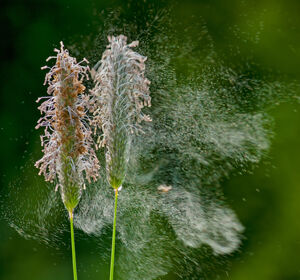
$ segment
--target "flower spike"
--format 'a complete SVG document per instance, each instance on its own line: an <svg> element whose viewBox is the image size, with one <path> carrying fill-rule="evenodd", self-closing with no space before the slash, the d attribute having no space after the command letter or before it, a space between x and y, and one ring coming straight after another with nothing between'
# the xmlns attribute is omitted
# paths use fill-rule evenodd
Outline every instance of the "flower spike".
<svg viewBox="0 0 300 280"><path fill-rule="evenodd" d="M146 106L151 107L151 100L149 90L150 81L144 76L145 70L145 62L147 58L130 49L139 45L137 40L127 45L127 39L124 35L116 36L108 36L109 45L103 54L102 59L96 64L96 68L93 72L95 83L95 87L91 92L92 96L90 104L94 117L91 123L95 128L95 130L100 130L101 133L97 140L98 147L106 147L106 167L108 180L113 188L118 189L121 185L125 177L131 134L138 132L142 132L141 121L151 121L150 117L142 113L142 108Z"/></svg>
<svg viewBox="0 0 300 280"><path fill-rule="evenodd" d="M89 107L89 97L83 94L85 88L82 83L84 78L88 79L88 73L89 67L81 65L82 62L88 63L85 58L78 64L75 58L70 56L68 50L64 49L62 41L60 50L56 49L57 55L49 57L47 61L51 59L56 59L55 65L51 67L42 67L42 69L50 69L46 75L44 84L49 84L47 92L49 96L38 98L37 103L42 99L46 99L38 108L43 115L38 121L36 128L44 127L44 135L41 136L41 144L43 147L43 157L36 162L35 166L40 169L39 174L43 174L46 181L57 182L57 188L60 187L63 201L68 211L72 211L77 205L80 199L81 193L85 186L84 181L96 180L98 176L99 164L93 146L92 133L88 124L89 120L86 112Z"/></svg>

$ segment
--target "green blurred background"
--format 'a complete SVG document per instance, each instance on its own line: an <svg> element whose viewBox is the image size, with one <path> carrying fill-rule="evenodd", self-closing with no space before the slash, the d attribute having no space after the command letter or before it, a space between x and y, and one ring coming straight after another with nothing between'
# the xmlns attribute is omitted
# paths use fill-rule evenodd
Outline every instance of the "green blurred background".
<svg viewBox="0 0 300 280"><path fill-rule="evenodd" d="M26 1L3 2L1 9L1 85L0 137L1 145L1 188L7 186L18 177L24 166L33 156L36 160L39 156L39 136L34 127L39 115L35 101L37 97L45 94L45 87L42 86L44 75L40 69L44 62L61 40L67 45L75 42L72 38L80 38L80 34L96 34L98 28L103 22L96 15L103 10L127 5L126 1L80 0ZM269 112L274 118L275 134L270 152L260 165L251 174L232 177L223 182L223 188L229 204L235 210L245 229L243 244L240 251L228 257L230 266L225 273L221 271L217 279L228 279L285 280L300 279L300 187L300 151L299 147L300 129L300 116L298 102L280 104ZM184 26L189 26L200 20L205 22L208 30L215 44L216 51L233 63L238 63L239 57L249 56L262 67L257 69L257 76L264 69L269 69L284 82L297 81L300 76L300 16L300 1L269 0L255 1L170 1L151 1L156 5L172 10ZM8 225L8 221L0 216L0 279L7 280L24 279L72 279L72 272L70 268L70 247L66 245L67 250L60 250L33 240L26 240ZM77 246L80 279L107 279L107 264L99 264L95 253L90 252L97 244L84 238L78 239ZM239 53L233 55L232 45L238 46ZM180 279L170 275L160 279ZM240 36L234 36L233 28L239 31ZM4 206L7 199L2 196L1 201ZM255 38L256 34L259 38L255 42L248 38ZM141 5L147 5L144 0ZM69 240L67 235L64 242Z"/></svg>

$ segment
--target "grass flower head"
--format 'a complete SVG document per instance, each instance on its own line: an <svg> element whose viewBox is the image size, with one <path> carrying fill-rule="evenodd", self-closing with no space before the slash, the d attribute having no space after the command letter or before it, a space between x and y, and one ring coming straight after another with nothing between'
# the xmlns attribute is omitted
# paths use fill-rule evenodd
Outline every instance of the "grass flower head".
<svg viewBox="0 0 300 280"><path fill-rule="evenodd" d="M108 36L109 45L103 54L102 59L95 65L97 66L94 73L95 86L92 91L91 106L94 116L92 124L95 128L100 130L101 134L97 141L98 147L106 147L106 166L108 181L113 188L117 189L121 186L126 174L126 168L131 138L132 134L142 130L140 123L143 121L151 121L150 117L142 112L143 107L147 106L151 107L151 99L149 93L149 87L150 81L144 76L145 70L145 62L147 58L133 51L132 48L138 46L138 40L127 45L127 39L124 35L116 36Z"/></svg>
<svg viewBox="0 0 300 280"><path fill-rule="evenodd" d="M43 157L36 162L35 166L40 169L39 174L43 174L46 181L56 182L61 191L62 199L67 210L71 213L78 203L81 196L82 190L85 186L85 179L89 182L96 179L98 176L99 163L93 148L92 132L89 127L86 112L89 106L89 97L83 94L85 87L83 84L83 79L88 77L88 66L80 65L87 62L86 58L78 64L75 58L70 56L68 50L64 49L62 41L60 50L55 49L57 55L48 58L47 61L53 58L56 59L55 65L51 68L47 66L41 68L50 70L46 75L44 84L48 83L48 88L47 92L49 96L38 98L37 103L42 99L46 99L38 108L43 115L39 120L36 128L44 127L44 135L41 136L41 143L43 147Z"/></svg>

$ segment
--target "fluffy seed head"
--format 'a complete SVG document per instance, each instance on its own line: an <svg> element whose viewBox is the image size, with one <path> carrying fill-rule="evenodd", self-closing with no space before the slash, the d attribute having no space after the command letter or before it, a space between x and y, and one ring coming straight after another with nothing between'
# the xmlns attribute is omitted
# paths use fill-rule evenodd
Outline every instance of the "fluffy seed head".
<svg viewBox="0 0 300 280"><path fill-rule="evenodd" d="M94 117L92 121L93 126L101 131L101 135L98 138L97 143L98 147L106 147L106 166L109 183L115 188L118 188L122 183L125 177L130 141L132 134L142 130L141 121L151 121L150 117L142 112L143 107L147 106L151 107L151 100L149 92L149 87L150 81L144 76L145 70L145 62L147 58L130 49L139 45L137 40L127 45L127 39L124 35L116 36L108 36L109 45L103 54L102 59L95 65L97 66L92 75L95 81L95 87L91 92L92 96L91 101L91 107Z"/></svg>
<svg viewBox="0 0 300 280"><path fill-rule="evenodd" d="M89 70L88 66L82 66L81 63L88 61L85 59L78 64L75 58L70 56L68 50L64 49L62 41L60 50L55 49L58 55L47 58L47 61L53 58L57 60L53 67L42 67L42 69L50 69L46 75L44 84L48 83L48 88L47 92L49 96L38 98L37 103L42 99L46 99L39 107L40 112L44 115L38 121L36 128L44 127L44 135L41 136L41 143L43 147L43 157L36 162L35 166L40 169L39 174L43 174L46 181L52 182L57 181L57 186L61 187L62 198L65 205L68 210L73 210L79 201L84 183L84 177L88 181L95 180L98 176L99 163L93 147L92 133L88 124L89 119L86 114L89 104L89 97L83 94L85 88L82 83L84 78L88 78L87 71Z"/></svg>

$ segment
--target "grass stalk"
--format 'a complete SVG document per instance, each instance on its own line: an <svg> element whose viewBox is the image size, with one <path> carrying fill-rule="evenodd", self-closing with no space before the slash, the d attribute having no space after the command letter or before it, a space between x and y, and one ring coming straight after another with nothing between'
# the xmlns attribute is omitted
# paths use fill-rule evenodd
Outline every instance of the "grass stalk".
<svg viewBox="0 0 300 280"><path fill-rule="evenodd" d="M114 216L113 229L112 242L111 257L110 274L110 280L113 280L114 266L115 247L115 245L116 229L116 225L117 209L117 205L118 193L118 189L115 189L115 199Z"/></svg>
<svg viewBox="0 0 300 280"><path fill-rule="evenodd" d="M74 233L73 220L73 211L71 212L69 212L70 218L71 237L72 256L73 271L74 279L75 280L77 280L77 273L76 260L75 243Z"/></svg>

